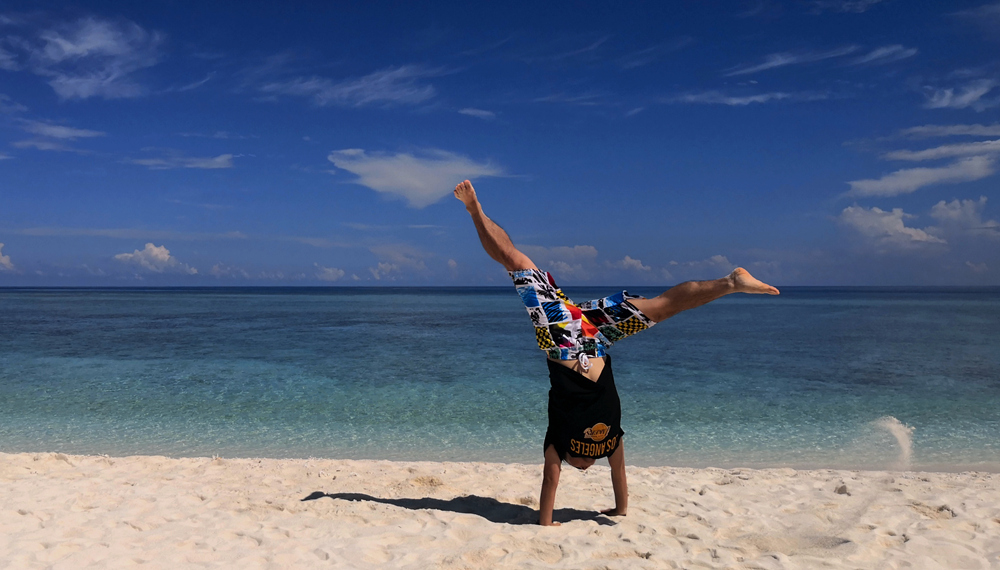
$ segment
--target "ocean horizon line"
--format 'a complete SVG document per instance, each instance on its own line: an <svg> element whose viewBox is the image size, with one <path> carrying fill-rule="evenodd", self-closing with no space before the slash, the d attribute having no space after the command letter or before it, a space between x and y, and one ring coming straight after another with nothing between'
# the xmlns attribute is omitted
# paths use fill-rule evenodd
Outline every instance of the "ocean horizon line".
<svg viewBox="0 0 1000 570"><path fill-rule="evenodd" d="M512 284L496 285L304 285L59 285L37 285L28 286L0 285L0 291L27 291L50 290L85 291L161 291L166 290L189 291L220 290L416 290L511 290ZM891 292L921 291L926 292L1000 292L1000 286L988 285L775 285L781 290L797 291L808 290L820 292L853 291L878 292L882 291ZM576 289L668 289L678 284L651 285L593 284L566 284L560 283L560 287Z"/></svg>

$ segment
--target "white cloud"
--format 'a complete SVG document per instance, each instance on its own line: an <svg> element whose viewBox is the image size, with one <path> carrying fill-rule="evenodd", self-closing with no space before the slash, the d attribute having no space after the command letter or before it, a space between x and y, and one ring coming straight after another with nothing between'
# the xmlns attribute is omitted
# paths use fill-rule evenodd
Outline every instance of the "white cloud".
<svg viewBox="0 0 1000 570"><path fill-rule="evenodd" d="M900 131L899 135L904 137L917 139L938 137L957 136L1000 136L1000 122L992 125L983 125L979 124L965 125L926 125L908 128Z"/></svg>
<svg viewBox="0 0 1000 570"><path fill-rule="evenodd" d="M879 65L891 63L912 57L918 53L917 48L907 48L898 44L878 47L865 55L854 59L851 63L854 65Z"/></svg>
<svg viewBox="0 0 1000 570"><path fill-rule="evenodd" d="M83 152L82 151L68 147L61 143L45 139L29 139L11 143L11 145L17 148L34 148L38 150L49 151Z"/></svg>
<svg viewBox="0 0 1000 570"><path fill-rule="evenodd" d="M501 169L489 163L480 164L460 155L446 151L434 149L423 150L419 155L407 153L392 154L376 153L370 155L361 149L345 149L331 152L328 158L336 167L350 172L358 176L357 183L378 192L405 198L413 208L423 208L452 193L456 183L462 180L486 176L498 176L503 173Z"/></svg>
<svg viewBox="0 0 1000 570"><path fill-rule="evenodd" d="M430 257L427 253L407 244L386 244L370 247L369 250L383 261L390 263L397 270L401 267L408 268L412 270L421 271L426 270L425 258Z"/></svg>
<svg viewBox="0 0 1000 570"><path fill-rule="evenodd" d="M595 277L598 273L599 268L596 261L599 252L594 246L586 245L548 247L518 244L516 247L526 255L541 269L551 271L559 279L566 278L589 279Z"/></svg>
<svg viewBox="0 0 1000 570"><path fill-rule="evenodd" d="M233 168L233 154L225 154L214 157L182 157L176 156L160 158L144 159L129 159L125 161L127 163L145 166L152 170L160 170L180 168L209 169L220 169Z"/></svg>
<svg viewBox="0 0 1000 570"><path fill-rule="evenodd" d="M598 92L592 91L580 94L571 94L563 92L551 94L533 99L534 102L555 103L563 103L574 104L584 106L596 106L600 104L602 99L606 97L606 94Z"/></svg>
<svg viewBox="0 0 1000 570"><path fill-rule="evenodd" d="M973 273L980 274L987 272L988 268L987 263L983 262L976 264L970 261L966 261L965 264Z"/></svg>
<svg viewBox="0 0 1000 570"><path fill-rule="evenodd" d="M645 66L656 61L668 53L680 50L694 43L694 38L690 36L680 36L666 43L656 45L632 52L616 59L616 64L622 69L627 70Z"/></svg>
<svg viewBox="0 0 1000 570"><path fill-rule="evenodd" d="M641 260L632 258L627 255L621 260L609 264L613 267L627 270L644 271L650 271L651 267L642 264Z"/></svg>
<svg viewBox="0 0 1000 570"><path fill-rule="evenodd" d="M742 96L735 96L727 95L721 92L712 90L708 91L678 95L664 100L665 103L715 104L721 104L731 106L744 106L782 100L797 101L811 101L827 99L829 95L822 93L801 93L773 92Z"/></svg>
<svg viewBox="0 0 1000 570"><path fill-rule="evenodd" d="M159 48L164 38L157 32L148 32L136 24L125 20L115 22L89 17L41 31L35 39L22 41L17 44L27 55L27 67L33 73L48 78L49 84L62 99L101 97L109 99L140 96L147 90L134 79L135 72L156 64L159 60Z"/></svg>
<svg viewBox="0 0 1000 570"><path fill-rule="evenodd" d="M818 13L827 10L844 13L862 13L884 0L812 0L811 4L814 11Z"/></svg>
<svg viewBox="0 0 1000 570"><path fill-rule="evenodd" d="M727 77L751 74L775 68L797 64L814 62L843 56L854 52L859 48L856 46L847 46L823 52L809 52L793 53L789 52L769 54L762 63L748 66L740 66L723 75Z"/></svg>
<svg viewBox="0 0 1000 570"><path fill-rule="evenodd" d="M16 71L20 69L20 66L17 61L15 54L8 52L2 47L0 47L0 70L12 71Z"/></svg>
<svg viewBox="0 0 1000 570"><path fill-rule="evenodd" d="M182 86L176 88L176 91L180 92L184 92L196 89L197 88L211 80L215 76L215 72L211 72L206 75L206 77L200 80L192 82Z"/></svg>
<svg viewBox="0 0 1000 570"><path fill-rule="evenodd" d="M678 264L679 267L702 269L716 269L726 272L730 272L737 267L724 255L718 254L710 257L704 260L686 262Z"/></svg>
<svg viewBox="0 0 1000 570"><path fill-rule="evenodd" d="M123 253L115 255L113 259L129 264L137 265L155 273L174 272L189 274L198 274L197 269L182 263L172 256L165 246L156 246L152 243L147 243L143 250L135 250L131 253Z"/></svg>
<svg viewBox="0 0 1000 570"><path fill-rule="evenodd" d="M959 160L947 166L942 167L901 169L877 179L867 179L848 182L852 189L846 194L857 197L874 196L893 196L910 193L922 187L935 184L964 182L982 179L995 173L993 159L983 156L975 156Z"/></svg>
<svg viewBox="0 0 1000 570"><path fill-rule="evenodd" d="M890 211L884 211L876 207L869 209L858 206L852 206L844 209L838 219L841 224L852 229L882 248L909 248L937 244L947 244L945 240L920 229L905 226L904 220L916 217L906 213L900 208L895 208Z"/></svg>
<svg viewBox="0 0 1000 570"><path fill-rule="evenodd" d="M241 268L227 265L222 263L218 263L213 266L209 272L209 274L218 278L228 277L233 278L239 277L246 278L250 277L247 271Z"/></svg>
<svg viewBox="0 0 1000 570"><path fill-rule="evenodd" d="M0 160L6 160L13 159L13 157L4 153L0 153Z"/></svg>
<svg viewBox="0 0 1000 570"><path fill-rule="evenodd" d="M78 138L85 138L106 136L104 132L75 128L38 121L26 120L22 120L22 129L27 132L45 137L64 140L74 140Z"/></svg>
<svg viewBox="0 0 1000 570"><path fill-rule="evenodd" d="M322 266L317 263L313 263L317 270L314 276L318 279L324 281L337 281L345 275L345 271L339 268L327 267Z"/></svg>
<svg viewBox="0 0 1000 570"><path fill-rule="evenodd" d="M965 156L982 156L1000 153L1000 139L995 140L981 141L959 144L945 145L920 151L900 150L890 152L883 155L882 159L893 160L918 161Z"/></svg>
<svg viewBox="0 0 1000 570"><path fill-rule="evenodd" d="M414 65L408 65L376 71L363 77L335 82L327 78L317 77L300 77L285 81L276 81L259 86L260 91L273 94L309 97L317 107L333 105L351 107L358 107L373 103L390 104L414 104L421 103L433 97L436 92L432 85L419 83L421 79L440 75L444 72L439 69L430 69Z"/></svg>
<svg viewBox="0 0 1000 570"><path fill-rule="evenodd" d="M450 269L456 269L458 265L458 263L453 259L449 259L447 263Z"/></svg>
<svg viewBox="0 0 1000 570"><path fill-rule="evenodd" d="M1000 24L1000 2L996 2L991 4L985 4L972 8L953 13L952 15L972 19L982 24Z"/></svg>
<svg viewBox="0 0 1000 570"><path fill-rule="evenodd" d="M457 112L461 114L479 118L484 119L494 119L496 115L494 112L490 111L472 108L463 108Z"/></svg>
<svg viewBox="0 0 1000 570"><path fill-rule="evenodd" d="M389 263L379 262L376 267L368 267L369 270L375 280L380 280L384 278L391 278L390 275L399 270L398 266Z"/></svg>
<svg viewBox="0 0 1000 570"><path fill-rule="evenodd" d="M10 255L3 255L2 250L4 246L4 243L0 243L0 271L14 271L14 266L10 259Z"/></svg>
<svg viewBox="0 0 1000 570"><path fill-rule="evenodd" d="M995 220L984 221L981 217L987 202L986 196L981 196L979 200L960 200L956 199L950 202L940 201L932 207L930 215L939 222L939 227L929 228L928 231L940 235L946 233L973 233L977 235L985 235L990 238L1000 239L1000 223Z"/></svg>
<svg viewBox="0 0 1000 570"><path fill-rule="evenodd" d="M984 101L983 97L990 93L1000 82L992 79L980 79L969 83L957 89L953 88L941 89L928 88L927 100L924 106L931 109L948 108L958 109L971 108L977 111L981 111L994 106L1000 105L1000 97Z"/></svg>
<svg viewBox="0 0 1000 570"><path fill-rule="evenodd" d="M186 137L211 138L216 139L236 139L240 140L249 139L253 139L260 138L256 135L241 135L232 133L225 131L216 131L211 133L205 133L187 132L177 133L179 136ZM308 137L304 137L305 140L309 140Z"/></svg>
<svg viewBox="0 0 1000 570"><path fill-rule="evenodd" d="M27 107L15 101L5 94L0 93L0 114L14 114L24 112L28 110Z"/></svg>

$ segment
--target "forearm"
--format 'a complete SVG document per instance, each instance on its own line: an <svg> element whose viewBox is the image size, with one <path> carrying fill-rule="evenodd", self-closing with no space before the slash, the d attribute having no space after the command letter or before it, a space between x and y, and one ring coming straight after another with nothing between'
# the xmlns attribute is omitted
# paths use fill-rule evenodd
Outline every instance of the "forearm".
<svg viewBox="0 0 1000 570"><path fill-rule="evenodd" d="M614 510L616 515L626 515L628 507L628 488L626 475L624 465L617 468L613 467L611 472L612 482L615 498L615 508Z"/></svg>
<svg viewBox="0 0 1000 570"><path fill-rule="evenodd" d="M549 446L545 452L545 460L543 468L543 478L539 502L539 524L544 526L559 525L552 520L555 498L561 470L561 461L558 454L553 446Z"/></svg>
<svg viewBox="0 0 1000 570"><path fill-rule="evenodd" d="M612 515L623 516L627 514L628 502L628 488L625 468L624 451L624 442L620 442L618 447L615 451L609 458L609 464L611 468L611 475L616 505L614 509L606 513Z"/></svg>
<svg viewBox="0 0 1000 570"><path fill-rule="evenodd" d="M549 526L553 524L552 518L553 514L556 491L558 483L558 475L553 481L547 477L543 479L541 491L539 510L539 524L543 526Z"/></svg>

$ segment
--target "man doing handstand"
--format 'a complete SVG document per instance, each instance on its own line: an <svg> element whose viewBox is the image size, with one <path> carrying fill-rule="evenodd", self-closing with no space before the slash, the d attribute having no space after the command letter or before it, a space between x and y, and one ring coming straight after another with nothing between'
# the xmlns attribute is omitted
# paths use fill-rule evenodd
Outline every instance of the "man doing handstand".
<svg viewBox="0 0 1000 570"><path fill-rule="evenodd" d="M608 456L616 507L601 512L610 516L623 516L627 514L628 498L622 437L620 402L614 382L610 358L606 351L614 342L648 328L683 311L697 307L731 293L779 294L778 289L753 278L744 268L737 268L728 276L714 280L682 283L651 299L630 295L626 290L604 298L577 304L564 295L550 274L539 270L525 254L515 248L506 232L486 216L470 182L466 180L455 186L454 195L467 207L485 251L508 271L533 323L538 347L546 352L551 386L548 407L548 426L544 442L544 466L540 502L539 525L559 525L551 520L562 460L581 470L587 469L599 458Z"/></svg>

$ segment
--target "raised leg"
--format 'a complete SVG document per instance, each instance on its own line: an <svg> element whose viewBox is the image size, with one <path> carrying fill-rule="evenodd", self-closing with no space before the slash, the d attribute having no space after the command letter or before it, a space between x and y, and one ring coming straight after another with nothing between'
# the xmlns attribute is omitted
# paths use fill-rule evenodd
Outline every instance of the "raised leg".
<svg viewBox="0 0 1000 570"><path fill-rule="evenodd" d="M471 216L483 247L489 256L501 264L509 271L537 268L527 255L516 249L506 232L484 213L475 191L469 180L465 180L457 185L454 191L455 197L463 202Z"/></svg>
<svg viewBox="0 0 1000 570"><path fill-rule="evenodd" d="M656 323L684 311L698 307L732 293L769 294L778 296L779 290L756 279L745 269L737 268L729 275L720 279L705 281L691 281L682 283L651 299L633 299L629 301Z"/></svg>

